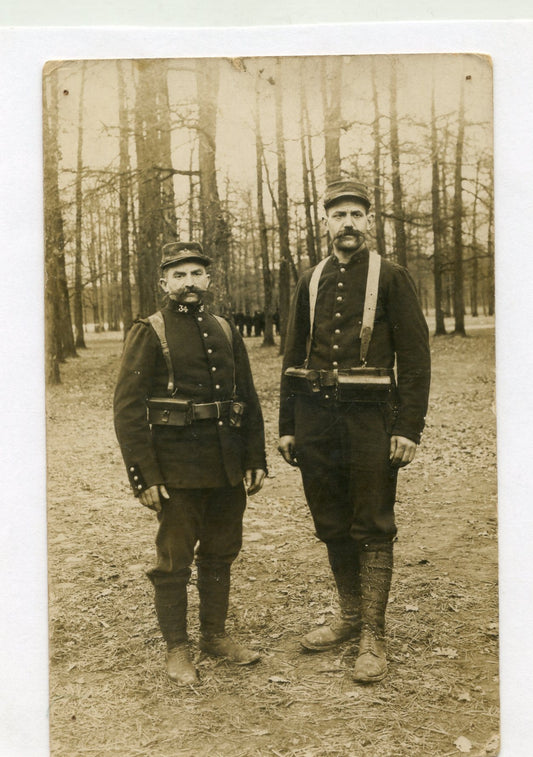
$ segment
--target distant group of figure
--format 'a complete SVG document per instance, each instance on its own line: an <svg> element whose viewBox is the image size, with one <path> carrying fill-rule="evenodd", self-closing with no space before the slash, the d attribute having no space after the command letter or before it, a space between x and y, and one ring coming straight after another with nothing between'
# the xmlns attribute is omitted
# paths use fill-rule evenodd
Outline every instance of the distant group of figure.
<svg viewBox="0 0 533 757"><path fill-rule="evenodd" d="M254 336L259 337L263 335L265 330L265 314L263 311L255 310L253 316L248 313L238 312L234 313L232 317L236 327L241 335L249 337ZM279 329L280 319L279 312L277 309L272 316L273 325L277 334L279 335Z"/></svg>

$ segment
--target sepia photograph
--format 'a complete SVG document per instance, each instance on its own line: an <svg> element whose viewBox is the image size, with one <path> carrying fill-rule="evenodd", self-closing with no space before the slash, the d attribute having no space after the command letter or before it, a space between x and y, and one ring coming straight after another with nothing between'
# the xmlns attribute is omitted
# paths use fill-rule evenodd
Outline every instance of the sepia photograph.
<svg viewBox="0 0 533 757"><path fill-rule="evenodd" d="M500 750L498 559L495 375L495 249L492 61L489 56L465 53L50 60L43 68L43 136L50 754L54 757L137 757L267 757L495 757Z"/></svg>

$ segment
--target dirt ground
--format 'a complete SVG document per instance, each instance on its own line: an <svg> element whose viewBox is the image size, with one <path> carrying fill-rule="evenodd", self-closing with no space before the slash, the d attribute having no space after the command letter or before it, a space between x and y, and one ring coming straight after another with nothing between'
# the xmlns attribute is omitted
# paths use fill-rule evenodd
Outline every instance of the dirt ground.
<svg viewBox="0 0 533 757"><path fill-rule="evenodd" d="M145 576L154 556L155 516L132 497L112 426L112 393L122 341L119 334L92 335L83 354L62 367L63 383L48 392L48 425L51 754L55 757L99 756L320 757L443 757L465 753L479 757L498 753L498 637L496 484L493 328L483 321L464 339L446 336L433 340L433 382L427 428L415 462L400 474L397 514L399 532L388 617L390 674L381 684L357 685L350 677L357 649L350 642L328 653L302 653L297 639L309 629L327 622L337 610L324 547L316 540L304 500L298 471L287 466L277 454L277 393L280 361L276 348L261 348L259 339L246 339L266 422L270 474L261 493L250 500L245 517L244 548L234 567L228 630L263 653L261 663L246 669L202 656L198 650L197 596L194 572L190 592L190 630L202 682L187 690L174 688L165 677L163 647L153 610L151 585Z"/></svg>

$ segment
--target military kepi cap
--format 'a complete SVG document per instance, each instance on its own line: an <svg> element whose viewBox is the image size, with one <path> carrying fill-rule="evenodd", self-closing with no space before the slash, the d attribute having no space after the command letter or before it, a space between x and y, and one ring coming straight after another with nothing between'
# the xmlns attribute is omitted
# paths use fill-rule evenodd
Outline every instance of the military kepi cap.
<svg viewBox="0 0 533 757"><path fill-rule="evenodd" d="M171 266L191 260L200 262L202 265L207 266L212 262L208 256L204 254L201 244L197 242L183 242L171 242L164 245L162 249L162 259L160 265L161 271Z"/></svg>
<svg viewBox="0 0 533 757"><path fill-rule="evenodd" d="M370 208L371 202L368 190L365 184L353 179L339 179L330 182L327 186L324 198L324 208L327 210L333 203L342 198L350 198L355 199L366 205L367 210Z"/></svg>

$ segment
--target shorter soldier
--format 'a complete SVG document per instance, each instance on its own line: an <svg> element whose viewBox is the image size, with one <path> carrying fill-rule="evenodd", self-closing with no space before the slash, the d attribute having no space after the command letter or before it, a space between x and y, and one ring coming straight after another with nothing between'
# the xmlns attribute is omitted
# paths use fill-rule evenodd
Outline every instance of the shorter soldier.
<svg viewBox="0 0 533 757"><path fill-rule="evenodd" d="M234 641L225 631L230 585L230 567L240 551L246 496L261 490L266 468L263 420L243 340L235 328L203 307L210 280L207 268L211 262L198 243L177 242L164 246L160 285L169 298L164 310L134 324L126 341L114 398L115 428L132 487L141 504L156 511L159 524L156 542L158 562L148 575L154 585L156 614L167 646L167 671L171 680L180 685L193 684L198 677L190 655L187 631L187 588L196 551L200 605L200 650L242 665L258 661L258 653Z"/></svg>

